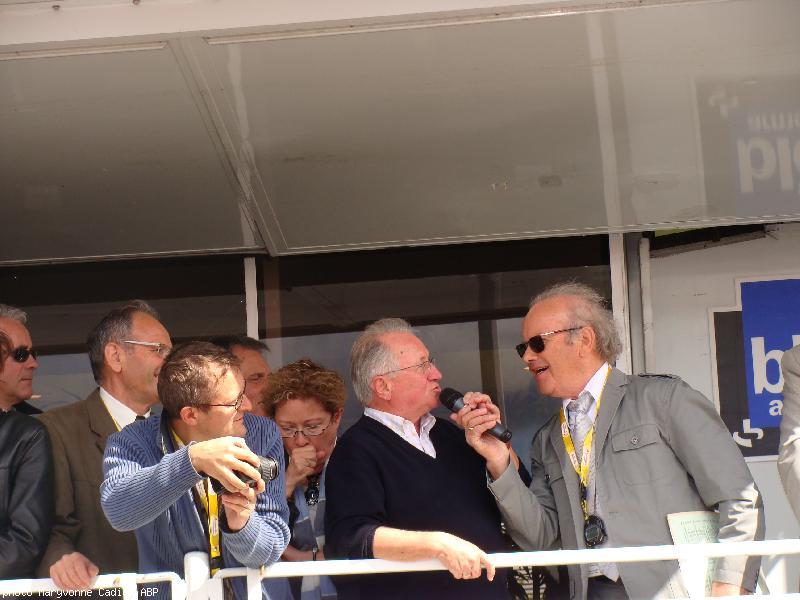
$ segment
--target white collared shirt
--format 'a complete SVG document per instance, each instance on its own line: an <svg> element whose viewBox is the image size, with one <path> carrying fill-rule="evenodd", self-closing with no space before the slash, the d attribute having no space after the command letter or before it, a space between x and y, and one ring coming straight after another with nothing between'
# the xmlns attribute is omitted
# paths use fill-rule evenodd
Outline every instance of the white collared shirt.
<svg viewBox="0 0 800 600"><path fill-rule="evenodd" d="M127 406L115 398L101 386L99 389L100 396L110 415L119 429L133 423L137 415L137 413ZM150 411L148 410L144 417L149 417Z"/></svg>
<svg viewBox="0 0 800 600"><path fill-rule="evenodd" d="M584 388L581 392L588 391L592 399L587 412L593 424L597 414L596 406L598 397L600 398L604 388L609 367L608 363L604 362L601 366L589 380ZM573 399L564 399L562 404L565 415L569 415L568 405Z"/></svg>
<svg viewBox="0 0 800 600"><path fill-rule="evenodd" d="M381 423L386 426L398 435L404 440L416 448L431 457L436 459L436 450L430 438L430 432L436 422L435 417L429 413L425 414L420 421L420 430L418 435L416 428L412 422L402 417L372 408L366 407L363 414Z"/></svg>

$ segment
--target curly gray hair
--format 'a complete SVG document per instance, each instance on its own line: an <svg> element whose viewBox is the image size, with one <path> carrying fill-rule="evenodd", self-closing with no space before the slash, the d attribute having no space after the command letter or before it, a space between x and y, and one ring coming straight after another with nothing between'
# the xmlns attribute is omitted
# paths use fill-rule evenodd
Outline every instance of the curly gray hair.
<svg viewBox="0 0 800 600"><path fill-rule="evenodd" d="M590 326L594 330L596 338L596 350L605 361L613 365L622 350L622 343L613 318L611 311L606 308L606 301L596 290L582 283L571 281L556 284L546 289L533 298L530 304L530 308L545 300L557 297L570 297L576 301L570 303L569 314L571 321L575 324ZM574 340L579 332L570 332L569 337L570 342Z"/></svg>

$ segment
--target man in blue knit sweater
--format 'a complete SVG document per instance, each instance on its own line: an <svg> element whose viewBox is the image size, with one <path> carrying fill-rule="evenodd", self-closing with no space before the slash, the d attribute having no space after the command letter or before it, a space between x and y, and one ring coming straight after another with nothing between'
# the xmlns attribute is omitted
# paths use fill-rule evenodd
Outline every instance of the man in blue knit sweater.
<svg viewBox="0 0 800 600"><path fill-rule="evenodd" d="M485 470L481 457L467 445L462 431L447 420L437 419L429 413L438 403L441 375L423 344L403 319L384 319L369 326L354 345L351 354L351 375L356 394L365 406L364 416L343 435L331 456L326 477L326 556L338 558L380 558L392 560L439 559L451 573L441 571L361 576L336 581L339 599L477 599L508 599L505 571L496 572L486 553L504 550L499 511L487 488Z"/></svg>
<svg viewBox="0 0 800 600"><path fill-rule="evenodd" d="M161 368L157 386L164 414L128 426L108 439L103 464L105 479L101 487L101 504L109 521L117 530L135 530L139 551L139 567L142 572L174 571L182 575L184 553L201 550L210 554L212 573L221 568L245 566L255 568L278 561L289 541L288 512L282 475L265 484L255 467L259 464L258 455L273 457L283 467L283 444L273 421L247 414L252 403L244 394L244 382L235 357L211 343L192 342L174 350ZM286 580L263 580L263 597L273 599L290 598ZM243 578L233 578L227 591L239 599L247 597ZM217 496L210 479L218 480L225 489ZM237 476L237 472L256 482L250 486Z"/></svg>

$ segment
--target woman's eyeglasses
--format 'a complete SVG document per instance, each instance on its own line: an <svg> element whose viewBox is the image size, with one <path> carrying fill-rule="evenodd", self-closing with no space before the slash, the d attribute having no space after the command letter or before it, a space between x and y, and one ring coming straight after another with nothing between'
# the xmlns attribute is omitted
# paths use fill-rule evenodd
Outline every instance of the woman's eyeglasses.
<svg viewBox="0 0 800 600"><path fill-rule="evenodd" d="M294 437L301 433L306 437L315 437L320 435L326 431L331 425L333 421L333 416L327 425L318 424L316 425L310 425L299 429L280 426L279 428L281 437L289 439Z"/></svg>

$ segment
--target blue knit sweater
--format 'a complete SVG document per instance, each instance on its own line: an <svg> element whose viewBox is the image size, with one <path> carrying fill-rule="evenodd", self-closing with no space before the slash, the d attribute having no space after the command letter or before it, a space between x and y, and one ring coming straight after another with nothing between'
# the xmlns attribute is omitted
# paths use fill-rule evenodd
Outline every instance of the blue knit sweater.
<svg viewBox="0 0 800 600"><path fill-rule="evenodd" d="M164 435L158 414L144 421L134 423L109 437L103 460L104 481L101 486L101 504L108 520L115 529L122 531L135 530L139 552L139 569L142 573L173 571L183 577L185 553L192 551L208 551L208 541L191 490L202 479L191 464L187 446L175 451L170 434ZM245 566L255 568L277 562L289 541L288 508L284 492L282 440L273 421L245 414L246 435L245 440L249 448L258 455L273 457L281 463L281 475L267 485L266 491L257 497L256 510L242 529L235 533L221 529L221 554L225 568ZM263 596L272 600L291 598L286 580L266 580L263 586ZM237 598L246 598L244 578L234 578L232 582Z"/></svg>

